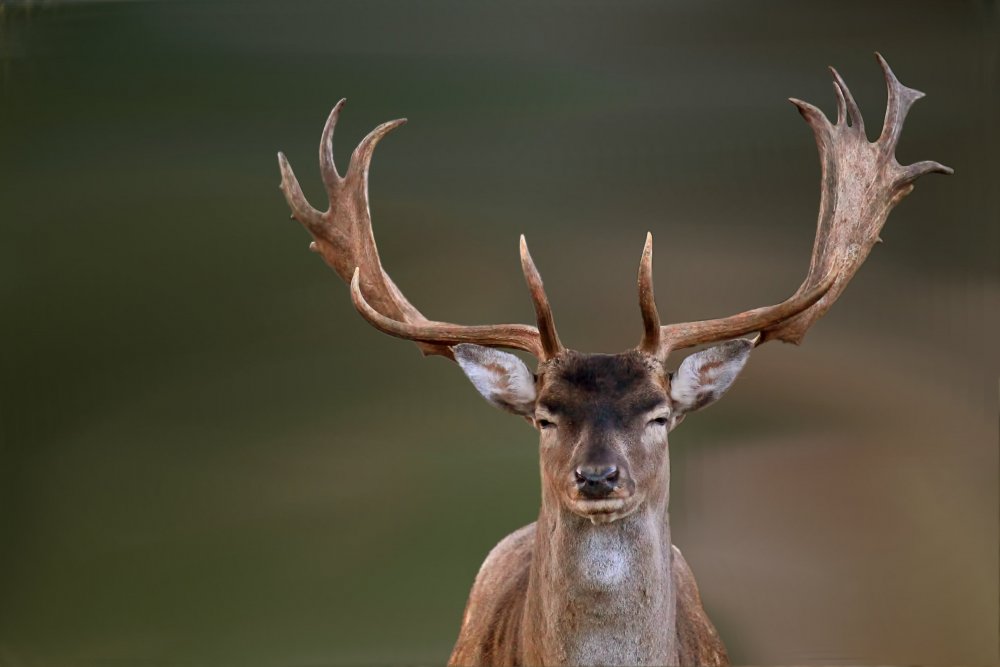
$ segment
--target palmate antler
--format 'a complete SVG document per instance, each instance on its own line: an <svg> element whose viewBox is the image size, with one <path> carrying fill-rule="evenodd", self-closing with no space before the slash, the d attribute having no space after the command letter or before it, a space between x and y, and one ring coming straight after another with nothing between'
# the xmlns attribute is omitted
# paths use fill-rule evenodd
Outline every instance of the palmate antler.
<svg viewBox="0 0 1000 667"><path fill-rule="evenodd" d="M831 67L838 104L837 122L832 124L818 108L801 100L790 98L813 130L819 150L822 169L822 191L816 236L808 274L796 293L782 304L758 309L720 319L660 326L652 291L651 240L648 236L640 268L639 289L645 332L639 348L664 358L671 351L760 331L757 345L773 339L799 344L812 324L832 306L880 238L879 234L891 209L912 191L914 181L922 175L933 172L951 174L953 169L932 161L924 161L903 167L895 160L895 151L909 107L925 94L901 85L883 57L876 52L876 58L883 71L888 90L887 108L881 136L874 142L868 141L860 111L846 84L835 69Z"/></svg>
<svg viewBox="0 0 1000 667"><path fill-rule="evenodd" d="M888 86L888 102L882 134L876 142L868 142L861 114L843 79L832 68L839 115L832 125L818 108L796 99L792 100L814 131L822 164L822 193L816 238L807 276L794 295L782 303L718 319L661 326L653 295L651 234L647 236L639 273L639 298L645 331L638 349L664 359L671 351L759 332L757 344L775 339L799 344L809 327L830 308L869 254L891 209L913 189L913 182L926 172L952 173L951 169L931 160L901 167L894 155L907 111L924 94L901 85L881 55L876 54ZM367 190L368 169L376 143L406 120L391 121L376 128L354 150L346 176L340 176L333 162L332 143L335 126L345 100L335 106L324 128L320 148L320 167L331 205L322 214L308 204L285 157L279 153L283 191L294 215L315 238L311 245L351 288L352 300L357 310L376 328L391 335L416 342L424 352L454 358L450 347L463 342L528 351L544 363L563 351L541 279L521 236L521 263L536 311L538 327L516 324L466 326L428 320L410 304L382 268L372 232Z"/></svg>

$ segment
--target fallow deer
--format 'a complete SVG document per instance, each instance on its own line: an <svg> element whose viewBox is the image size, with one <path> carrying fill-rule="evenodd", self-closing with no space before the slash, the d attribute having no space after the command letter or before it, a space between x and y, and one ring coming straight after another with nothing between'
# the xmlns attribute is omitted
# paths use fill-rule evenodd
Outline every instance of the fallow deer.
<svg viewBox="0 0 1000 667"><path fill-rule="evenodd" d="M415 342L425 355L440 355L456 361L487 401L530 422L540 433L541 505L537 521L507 536L488 555L474 582L449 665L728 664L726 649L702 607L694 577L679 550L672 545L668 516L669 484L668 433L689 414L714 402L729 388L755 347L772 339L798 344L812 324L829 309L869 254L891 209L912 190L915 179L929 172L951 174L951 169L931 160L901 167L894 155L908 108L924 94L902 85L878 53L888 90L887 108L881 137L869 143L859 108L840 75L831 68L837 102L836 123L807 102L791 99L814 133L821 160L822 188L817 231L808 273L797 291L785 302L714 320L661 325L653 295L651 235L647 235L638 273L638 292L644 332L638 347L619 354L586 354L562 346L539 274L522 235L519 254L537 318L537 327L518 324L467 326L428 320L408 301L382 268L372 232L367 191L369 166L376 143L405 120L382 123L358 144L343 177L334 164L331 139L345 100L336 104L323 130L319 154L321 173L331 203L324 213L309 206L284 155L279 154L282 189L293 214L314 238L310 245L349 286L355 309L379 331ZM670 352L708 343L720 343L689 356L672 373L665 365ZM498 348L526 351L539 360L534 374L519 358Z"/></svg>

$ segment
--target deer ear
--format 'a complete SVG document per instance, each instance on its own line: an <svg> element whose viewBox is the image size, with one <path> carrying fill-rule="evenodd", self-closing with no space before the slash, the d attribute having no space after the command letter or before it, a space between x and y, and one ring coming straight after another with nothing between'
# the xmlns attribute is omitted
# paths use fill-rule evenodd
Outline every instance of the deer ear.
<svg viewBox="0 0 1000 667"><path fill-rule="evenodd" d="M731 385L744 366L754 345L753 341L745 339L738 339L729 341L688 356L682 363L671 379L670 396L673 403L673 419L675 425L688 413L704 408L719 399Z"/></svg>
<svg viewBox="0 0 1000 667"><path fill-rule="evenodd" d="M494 349L472 344L459 344L452 348L456 360L466 375L482 396L494 405L514 414L529 417L534 413L536 395L534 375L520 359L512 354Z"/></svg>

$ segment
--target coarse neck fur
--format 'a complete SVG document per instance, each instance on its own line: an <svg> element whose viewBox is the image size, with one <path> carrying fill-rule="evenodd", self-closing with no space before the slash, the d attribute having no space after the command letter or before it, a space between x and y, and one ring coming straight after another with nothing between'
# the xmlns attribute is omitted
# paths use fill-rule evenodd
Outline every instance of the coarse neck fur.
<svg viewBox="0 0 1000 667"><path fill-rule="evenodd" d="M523 624L525 628L544 628L539 643L530 648L538 654L524 656L527 664L628 665L678 664L677 636L668 630L676 625L676 598L671 572L671 537L667 513L668 492L665 488L659 498L651 498L634 513L610 523L594 523L563 508L556 499L544 496L538 521Z"/></svg>

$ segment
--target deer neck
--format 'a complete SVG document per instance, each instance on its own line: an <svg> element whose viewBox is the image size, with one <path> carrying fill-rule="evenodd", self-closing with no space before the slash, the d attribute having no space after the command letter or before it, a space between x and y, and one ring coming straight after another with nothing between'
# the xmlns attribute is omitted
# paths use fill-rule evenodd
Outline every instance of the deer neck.
<svg viewBox="0 0 1000 667"><path fill-rule="evenodd" d="M608 524L598 524L563 509L557 501L543 493L527 594L523 635L528 639L526 662L530 664L625 665L677 663L675 591L671 575L671 540L667 509L667 492L661 499L648 501L633 514Z"/></svg>

